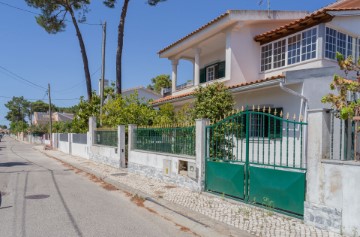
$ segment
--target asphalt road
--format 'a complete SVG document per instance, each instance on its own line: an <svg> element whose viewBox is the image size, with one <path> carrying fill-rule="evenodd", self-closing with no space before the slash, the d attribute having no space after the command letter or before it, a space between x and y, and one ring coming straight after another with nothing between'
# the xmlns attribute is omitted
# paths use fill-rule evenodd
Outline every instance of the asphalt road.
<svg viewBox="0 0 360 237"><path fill-rule="evenodd" d="M0 209L0 237L7 237L27 236L32 237L53 237L92 236L96 237L119 236L123 237L132 236L152 236L156 237L169 236L194 236L174 223L161 217L134 203L129 197L120 191L109 190L103 187L89 177L54 160L33 149L31 145L23 144L6 136L0 143L0 190L2 194L2 203Z"/></svg>

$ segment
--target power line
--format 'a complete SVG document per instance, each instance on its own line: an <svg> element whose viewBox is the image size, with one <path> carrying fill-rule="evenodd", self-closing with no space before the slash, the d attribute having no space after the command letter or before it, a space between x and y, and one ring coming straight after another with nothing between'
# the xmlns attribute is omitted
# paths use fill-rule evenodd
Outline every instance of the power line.
<svg viewBox="0 0 360 237"><path fill-rule="evenodd" d="M85 81L82 80L82 81L68 88L60 90L51 90L54 92L58 93L68 91L73 89L83 84ZM91 77L97 73L101 68L101 65L97 70L92 73L90 77Z"/></svg>
<svg viewBox="0 0 360 237"><path fill-rule="evenodd" d="M9 73L17 78L30 84L34 86L38 87L42 89L46 89L46 88L30 81L31 80L28 80L20 76L6 68L0 65L0 68L5 71Z"/></svg>
<svg viewBox="0 0 360 237"><path fill-rule="evenodd" d="M80 100L80 98L60 98L58 99L51 99L54 100L62 101L71 100ZM30 101L42 101L45 99L35 99L23 98ZM0 96L0 98L12 99L14 97L16 96L11 97L7 96ZM47 95L46 93L45 95Z"/></svg>
<svg viewBox="0 0 360 237"><path fill-rule="evenodd" d="M29 13L36 15L40 16L39 15L41 14L28 10L12 5L9 4L4 2L0 1L0 4L17 10ZM91 23L81 22L78 21L79 24L94 26L101 26L102 24ZM72 21L66 20L64 21L68 22L70 22Z"/></svg>

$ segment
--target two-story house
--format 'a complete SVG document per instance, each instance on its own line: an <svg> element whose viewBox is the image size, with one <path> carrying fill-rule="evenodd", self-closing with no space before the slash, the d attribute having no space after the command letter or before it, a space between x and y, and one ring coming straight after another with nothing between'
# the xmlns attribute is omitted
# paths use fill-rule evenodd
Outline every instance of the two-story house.
<svg viewBox="0 0 360 237"><path fill-rule="evenodd" d="M152 102L155 107L168 102L178 108L193 101L194 88L216 82L223 82L234 97L237 108L248 105L265 106L275 108L280 108L286 113L306 116L306 109L326 108L321 102L321 97L329 92L329 85L338 69L336 58L336 52L340 52L346 56L352 55L354 59L359 59L360 39L360 29L357 25L360 21L360 0L342 0L310 14L303 12L230 10L182 38L159 51L160 58L168 58L172 65L172 94ZM181 87L177 87L177 66L183 59L193 63L193 82Z"/></svg>

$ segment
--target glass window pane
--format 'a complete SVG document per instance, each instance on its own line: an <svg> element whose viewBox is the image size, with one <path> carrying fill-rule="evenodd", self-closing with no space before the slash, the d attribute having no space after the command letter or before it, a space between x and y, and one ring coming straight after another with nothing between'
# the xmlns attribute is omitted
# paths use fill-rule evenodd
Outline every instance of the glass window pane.
<svg viewBox="0 0 360 237"><path fill-rule="evenodd" d="M269 45L262 46L261 51L261 71L265 71L271 69L272 59L272 44L267 44Z"/></svg>
<svg viewBox="0 0 360 237"><path fill-rule="evenodd" d="M302 44L301 55L302 55L301 59L302 61L307 60L314 58L315 58L314 55L316 56L316 51L317 33L317 29L316 28L302 32ZM315 51L315 55L314 53Z"/></svg>

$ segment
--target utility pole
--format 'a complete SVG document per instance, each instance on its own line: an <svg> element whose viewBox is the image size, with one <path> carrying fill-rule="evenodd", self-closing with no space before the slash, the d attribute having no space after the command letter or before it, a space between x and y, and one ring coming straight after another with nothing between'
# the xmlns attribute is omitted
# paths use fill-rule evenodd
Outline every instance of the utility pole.
<svg viewBox="0 0 360 237"><path fill-rule="evenodd" d="M101 120L102 111L104 103L104 97L105 73L105 62L106 44L106 21L105 21L102 26L103 31L102 50L102 76L100 90L101 103L100 106L100 125L102 125L102 118Z"/></svg>
<svg viewBox="0 0 360 237"><path fill-rule="evenodd" d="M50 82L48 85L48 90L49 106L49 116L50 132L50 146L51 148L53 144L52 143L52 116L51 101L50 85Z"/></svg>

